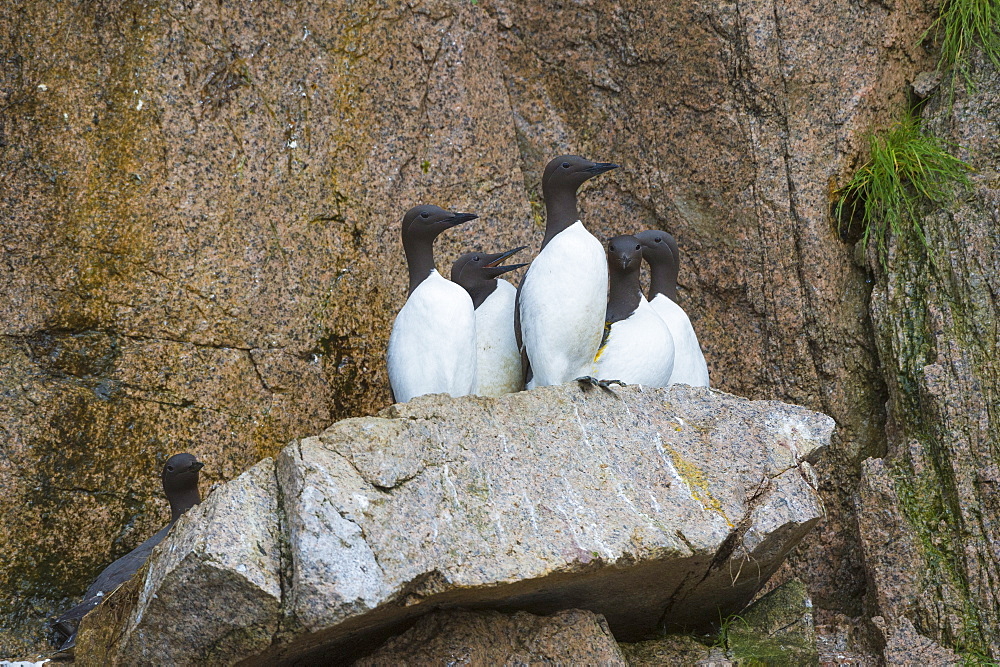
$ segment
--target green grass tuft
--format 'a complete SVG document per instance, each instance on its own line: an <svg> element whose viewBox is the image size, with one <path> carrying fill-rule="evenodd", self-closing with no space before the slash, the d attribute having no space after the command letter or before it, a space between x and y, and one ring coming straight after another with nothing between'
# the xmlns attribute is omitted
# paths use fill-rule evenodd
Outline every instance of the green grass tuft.
<svg viewBox="0 0 1000 667"><path fill-rule="evenodd" d="M952 85L957 76L961 76L967 88L971 88L971 55L977 44L996 68L1000 71L1000 0L943 0L937 18L923 35L925 39L931 34L940 45L941 51L937 67L939 71L952 71Z"/></svg>
<svg viewBox="0 0 1000 667"><path fill-rule="evenodd" d="M840 190L835 212L839 225L850 224L860 207L863 232L862 241L865 245L874 240L882 265L886 267L888 234L899 235L911 230L926 247L919 208L924 202L942 205L954 199L957 189L967 190L971 185L968 174L972 168L966 163L948 152L948 142L922 131L919 118L908 113L903 120L883 133L874 133L870 138L870 156L868 162L855 173L848 184Z"/></svg>

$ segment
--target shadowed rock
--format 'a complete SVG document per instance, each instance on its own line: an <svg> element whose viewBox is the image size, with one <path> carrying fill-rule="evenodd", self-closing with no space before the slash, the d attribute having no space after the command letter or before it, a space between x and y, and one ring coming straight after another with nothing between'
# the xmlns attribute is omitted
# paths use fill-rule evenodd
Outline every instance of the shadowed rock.
<svg viewBox="0 0 1000 667"><path fill-rule="evenodd" d="M375 653L355 663L355 667L377 667L406 664L412 665L451 664L494 665L579 664L623 667L627 664L604 619L588 611L568 610L545 617L520 612L510 615L493 612L446 611L425 616L412 628L400 636L392 638Z"/></svg>
<svg viewBox="0 0 1000 667"><path fill-rule="evenodd" d="M279 499L269 505L261 498L253 524L276 526L275 507L282 506L285 573L280 590L283 638L256 657L262 664L300 660L345 661L363 655L431 610L455 606L548 614L567 609L586 609L604 615L617 640L636 641L666 630L702 628L743 607L822 514L808 460L828 443L834 422L824 415L776 402L754 402L704 388L644 389L635 385L610 392L582 392L574 383L494 398L427 396L386 409L380 416L343 420L318 436L292 442L275 461ZM202 510L182 522L150 561L138 607L116 631L121 638L105 651L123 661L168 658L170 654L151 652L148 631L180 624L198 626L198 644L215 647L232 629L227 614L244 613L244 606L226 602L268 580L267 610L278 624L278 558L219 560L218 536L244 530L246 511L209 515ZM175 591L164 571L177 570L178 552L186 554L185 587L207 598L198 608L168 605ZM206 584L223 580L230 569L236 590ZM215 652L215 660L249 656ZM268 493L262 483L245 493Z"/></svg>

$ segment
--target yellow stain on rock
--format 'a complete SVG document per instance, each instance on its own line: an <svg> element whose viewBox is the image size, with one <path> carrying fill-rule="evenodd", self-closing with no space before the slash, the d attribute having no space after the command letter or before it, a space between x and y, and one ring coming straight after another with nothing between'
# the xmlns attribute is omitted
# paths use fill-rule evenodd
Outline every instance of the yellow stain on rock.
<svg viewBox="0 0 1000 667"><path fill-rule="evenodd" d="M699 467L685 459L671 447L664 445L664 449L669 453L673 464L678 474L687 485L693 497L707 509L718 513L726 522L730 529L734 527L723 509L721 502L710 493L708 482L704 473Z"/></svg>

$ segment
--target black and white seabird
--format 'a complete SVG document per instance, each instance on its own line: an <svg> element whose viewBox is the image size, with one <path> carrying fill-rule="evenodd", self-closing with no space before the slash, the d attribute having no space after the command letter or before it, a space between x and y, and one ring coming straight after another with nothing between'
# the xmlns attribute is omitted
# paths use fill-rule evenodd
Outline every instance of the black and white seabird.
<svg viewBox="0 0 1000 667"><path fill-rule="evenodd" d="M165 538L171 528L184 512L201 502L198 488L199 472L204 464L187 452L170 456L161 473L163 488L171 509L171 518L168 524L133 550L115 561L101 572L87 590L82 601L59 617L53 624L53 629L61 641L60 651L74 647L76 633L80 620L106 597L131 578L146 561L154 548Z"/></svg>
<svg viewBox="0 0 1000 667"><path fill-rule="evenodd" d="M514 317L517 290L508 282L497 277L528 264L519 264L500 266L500 262L526 247L522 246L508 251L494 254L482 253L467 253L458 258L452 267L451 280L466 289L472 299L475 310L477 345L476 375L477 379L474 394L493 397L520 391L523 385L523 373L520 352L515 338Z"/></svg>
<svg viewBox="0 0 1000 667"><path fill-rule="evenodd" d="M643 254L641 242L633 236L623 234L608 241L607 259L610 278L610 288L606 311L604 339L594 361L594 378L609 378L629 384L637 384L654 387L664 387L668 385L673 366L674 344L667 325L655 312L642 294L639 276Z"/></svg>
<svg viewBox="0 0 1000 667"><path fill-rule="evenodd" d="M676 303L677 295L676 285L679 266L679 252L673 236L666 232L655 230L648 230L635 235L644 246L643 255L650 267L649 302L658 315L665 321L672 334L675 345L674 365L670 382L687 384L693 386L709 386L709 375L707 365L696 334L688 316L681 306Z"/></svg>
<svg viewBox="0 0 1000 667"><path fill-rule="evenodd" d="M474 392L476 375L476 336L474 306L471 298L465 289L441 276L436 270L433 255L433 242L440 233L456 225L478 218L475 214L450 212L433 205L421 205L410 209L404 216L402 227L402 241L409 272L409 297L394 321L387 352L387 360L390 384L396 402L406 402L416 396L433 393L448 393L455 398Z"/></svg>
<svg viewBox="0 0 1000 667"><path fill-rule="evenodd" d="M566 155L551 160L543 172L542 187L546 208L546 230L540 253L532 262L522 282L518 297L518 321L522 342L532 376L528 383L529 388L563 383L590 373L593 360L601 341L608 286L607 265L603 245L582 225L577 206L577 190L588 179L618 167L610 163L596 163L581 157Z"/></svg>

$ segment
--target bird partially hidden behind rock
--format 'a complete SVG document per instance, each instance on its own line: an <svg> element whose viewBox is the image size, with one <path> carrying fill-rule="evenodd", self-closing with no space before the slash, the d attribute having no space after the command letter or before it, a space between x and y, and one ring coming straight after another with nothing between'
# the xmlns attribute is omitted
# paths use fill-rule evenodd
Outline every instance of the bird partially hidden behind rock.
<svg viewBox="0 0 1000 667"><path fill-rule="evenodd" d="M393 323L387 353L387 363L391 389L396 402L406 402L416 396L434 393L449 393L453 398L473 393L475 386L476 334L474 308L471 297L463 288L443 277L436 271L433 254L433 243L440 233L457 225L478 218L475 214L450 212L433 205L422 205L411 208L404 216L402 227L402 242L409 272L409 297Z"/></svg>
<svg viewBox="0 0 1000 667"><path fill-rule="evenodd" d="M60 616L53 624L53 629L61 644L60 650L68 650L75 645L76 633L81 619L121 585L128 581L146 561L154 548L165 538L171 528L184 512L200 502L198 487L199 473L204 464L187 452L170 456L163 469L162 476L163 489L171 507L171 518L168 524L129 553L115 561L102 571L86 591L83 601Z"/></svg>
<svg viewBox="0 0 1000 667"><path fill-rule="evenodd" d="M475 310L476 336L477 342L475 395L495 397L505 394L517 392L522 388L523 378L521 356L515 337L514 320L516 288L498 276L528 265L524 263L502 266L501 262L527 246L523 246L504 252L491 254L478 252L467 253L459 257L452 266L451 280L466 289L472 299Z"/></svg>
<svg viewBox="0 0 1000 667"><path fill-rule="evenodd" d="M604 337L595 359L592 376L578 379L605 386L610 382L662 387L668 386L674 362L674 343L667 325L655 312L642 294L639 273L643 255L641 243L633 235L616 236L608 242L607 254L610 288L606 312Z"/></svg>
<svg viewBox="0 0 1000 667"><path fill-rule="evenodd" d="M671 234L658 230L640 232L636 237L643 245L643 256L650 266L650 284L648 300L655 311L666 323L672 334L675 346L674 364L670 382L687 384L693 386L709 387L709 374L706 362L695 331L687 314L677 302L676 286L679 269L679 253L676 242Z"/></svg>

